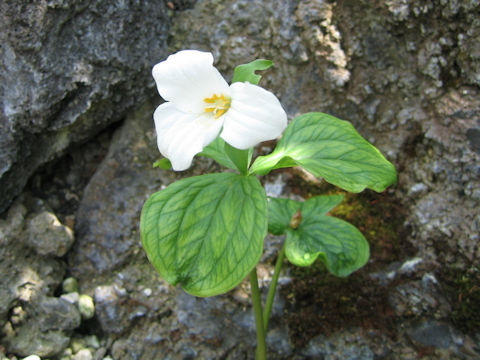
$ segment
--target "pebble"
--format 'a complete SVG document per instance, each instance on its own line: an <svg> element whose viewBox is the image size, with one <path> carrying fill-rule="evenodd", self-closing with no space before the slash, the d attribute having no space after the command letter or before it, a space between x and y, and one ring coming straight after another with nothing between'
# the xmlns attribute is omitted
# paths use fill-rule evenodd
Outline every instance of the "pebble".
<svg viewBox="0 0 480 360"><path fill-rule="evenodd" d="M146 288L143 290L143 294L147 297L151 296L152 294L152 290L150 288Z"/></svg>
<svg viewBox="0 0 480 360"><path fill-rule="evenodd" d="M63 281L62 286L63 292L64 294L76 292L78 293L79 289L78 286L78 282L76 278L70 277L68 278L67 278Z"/></svg>
<svg viewBox="0 0 480 360"><path fill-rule="evenodd" d="M74 355L72 359L73 360L92 360L93 358L93 356L90 350L88 349L82 349Z"/></svg>
<svg viewBox="0 0 480 360"><path fill-rule="evenodd" d="M87 320L92 318L95 314L95 307L93 299L90 295L83 294L79 296L78 305L79 311L82 317L82 318Z"/></svg>
<svg viewBox="0 0 480 360"><path fill-rule="evenodd" d="M405 261L400 268L398 272L401 274L404 274L409 275L415 272L417 265L418 265L423 262L423 259L418 257L415 257L415 258Z"/></svg>
<svg viewBox="0 0 480 360"><path fill-rule="evenodd" d="M79 301L79 296L78 292L69 292L71 293L63 294L60 297L60 298L72 304L73 304L77 305Z"/></svg>

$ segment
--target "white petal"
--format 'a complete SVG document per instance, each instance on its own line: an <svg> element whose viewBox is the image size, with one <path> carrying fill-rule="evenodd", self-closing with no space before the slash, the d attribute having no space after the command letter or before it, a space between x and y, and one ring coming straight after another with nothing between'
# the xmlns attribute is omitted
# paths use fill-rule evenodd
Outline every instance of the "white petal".
<svg viewBox="0 0 480 360"><path fill-rule="evenodd" d="M179 171L187 169L191 164L194 155L202 151L204 147L214 140L220 131L222 124L221 119L216 119L209 114L198 114L186 113L179 110L171 103L168 102L158 106L154 113L154 118L157 135L157 142L160 152L171 161L174 170Z"/></svg>
<svg viewBox="0 0 480 360"><path fill-rule="evenodd" d="M198 113L203 112L205 105L204 99L212 97L215 94L229 96L229 88L227 83L218 71L213 65L213 57L211 53L197 51L195 50L185 50L169 56L165 61L161 62L153 67L152 74L156 82L157 88L160 94L166 101L170 101L179 109L186 112L194 112Z"/></svg>
<svg viewBox="0 0 480 360"><path fill-rule="evenodd" d="M254 146L260 142L274 139L280 135L287 126L287 116L278 99L270 92L258 86L248 83L242 83L238 82L230 85L231 99L232 97L231 107L224 116L224 125L221 137L232 146L241 149L246 149Z"/></svg>

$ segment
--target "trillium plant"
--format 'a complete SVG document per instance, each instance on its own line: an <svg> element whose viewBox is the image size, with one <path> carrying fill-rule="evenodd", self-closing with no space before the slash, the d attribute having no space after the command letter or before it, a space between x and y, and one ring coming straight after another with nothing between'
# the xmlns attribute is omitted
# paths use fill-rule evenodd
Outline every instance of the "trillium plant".
<svg viewBox="0 0 480 360"><path fill-rule="evenodd" d="M347 276L364 265L370 256L368 243L359 230L349 223L327 214L344 199L342 195L316 196L301 202L288 198L268 198L259 178L275 169L300 166L310 173L346 191L360 192L367 188L380 192L396 181L396 170L374 146L361 137L350 123L320 112L305 113L288 122L286 113L274 94L258 86L261 77L256 71L269 69L273 62L266 60L257 60L237 67L230 86L214 66L212 54L193 50L184 50L170 56L153 67L153 74L159 93L166 101L155 110L154 117L158 147L164 158L155 165L179 171L189 168L195 155L212 158L228 170L223 172L185 178L150 196L143 208L141 218L141 234L143 246L151 263L168 283L181 286L188 294L204 297L227 293L249 276L257 331L257 359L266 359L266 335L279 274L285 257L296 266L310 266L317 260L323 262L327 270L340 277ZM286 237L278 256L270 287L263 308L257 280L256 266L260 260L267 232ZM275 148L269 155L253 157L255 144L281 137Z"/></svg>

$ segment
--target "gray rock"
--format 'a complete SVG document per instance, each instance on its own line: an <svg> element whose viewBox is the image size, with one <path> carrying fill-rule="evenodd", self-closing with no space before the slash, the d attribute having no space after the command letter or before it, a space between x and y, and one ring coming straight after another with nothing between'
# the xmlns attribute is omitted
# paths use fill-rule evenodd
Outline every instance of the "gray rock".
<svg viewBox="0 0 480 360"><path fill-rule="evenodd" d="M446 349L451 347L455 344L452 329L448 324L436 321L425 321L420 323L413 326L409 333L411 339L415 342L428 347L433 347L442 349Z"/></svg>
<svg viewBox="0 0 480 360"><path fill-rule="evenodd" d="M272 349L277 353L287 357L292 355L293 350L291 343L290 345L289 339L288 332L286 328L277 328L267 332L267 348Z"/></svg>
<svg viewBox="0 0 480 360"><path fill-rule="evenodd" d="M389 294L389 302L397 316L419 316L429 314L438 318L447 317L451 310L451 306L445 296L438 287L438 283L434 282L431 275L425 274L422 281L413 281L399 285Z"/></svg>
<svg viewBox="0 0 480 360"><path fill-rule="evenodd" d="M77 306L78 306L80 296L78 292L69 292L71 293L63 294L59 297L64 300Z"/></svg>
<svg viewBox="0 0 480 360"><path fill-rule="evenodd" d="M121 298L118 295L114 287L115 286L100 286L95 289L95 295L94 295L96 307L96 315L102 330L108 333L120 333L125 330L129 323L126 314L126 309L120 305Z"/></svg>
<svg viewBox="0 0 480 360"><path fill-rule="evenodd" d="M153 83L150 73L153 65L165 56L167 34L169 22L164 2L152 1L137 2L83 1L60 0L52 2L7 1L0 4L0 64L4 70L0 74L1 111L0 118L0 213L4 210L15 196L19 194L29 178L39 166L64 152L70 144L82 142L112 123L122 118L134 106L152 95Z"/></svg>
<svg viewBox="0 0 480 360"><path fill-rule="evenodd" d="M24 356L31 354L36 354L43 357L50 357L60 354L68 345L70 341L69 335L70 331L76 328L80 325L80 315L75 306L62 299L49 297L43 297L40 301L38 300L34 303L29 304L26 310L28 317L22 322L16 325L14 333L9 336L5 339L9 351Z"/></svg>
<svg viewBox="0 0 480 360"><path fill-rule="evenodd" d="M142 206L148 195L161 189L162 184L170 182L175 174L161 171L152 167L153 162L160 157L155 142L152 115L155 106L148 102L140 110L130 116L122 128L116 132L108 154L86 188L77 214L75 227L76 239L73 250L69 255L69 261L73 274L80 280L95 277L102 273L106 273L132 260L135 255L142 255L139 240L138 223Z"/></svg>
<svg viewBox="0 0 480 360"><path fill-rule="evenodd" d="M28 244L34 248L39 255L53 255L59 257L64 256L75 240L71 229L61 224L57 217L52 212L44 211L34 215L27 221L27 229L29 236Z"/></svg>
<svg viewBox="0 0 480 360"><path fill-rule="evenodd" d="M366 340L362 336L357 333L344 332L328 338L322 335L315 337L311 340L309 342L306 348L302 351L302 355L307 356L307 358L322 358L336 360L344 359L347 360L372 360L376 357L374 353L367 344Z"/></svg>
<svg viewBox="0 0 480 360"><path fill-rule="evenodd" d="M29 244L30 235L25 231L29 210L19 201L11 207L5 220L0 219L0 260L0 272L5 275L0 277L0 325L3 325L7 318L8 311L19 301L25 304L40 298L44 295L52 295L62 280L64 272L64 267L60 261L47 256L39 256Z"/></svg>
<svg viewBox="0 0 480 360"><path fill-rule="evenodd" d="M30 305L34 309L33 313L40 331L59 330L66 330L64 331L72 330L78 327L81 321L80 314L76 306L60 298L46 297L41 301Z"/></svg>

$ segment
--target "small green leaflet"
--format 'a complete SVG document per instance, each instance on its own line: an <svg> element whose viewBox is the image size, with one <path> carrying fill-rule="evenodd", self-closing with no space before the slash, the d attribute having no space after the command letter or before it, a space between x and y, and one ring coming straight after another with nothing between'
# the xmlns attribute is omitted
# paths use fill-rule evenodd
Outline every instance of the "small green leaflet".
<svg viewBox="0 0 480 360"><path fill-rule="evenodd" d="M153 168L159 168L164 170L168 170L172 168L172 166L170 160L166 158L161 158L163 159L158 160L152 164Z"/></svg>
<svg viewBox="0 0 480 360"><path fill-rule="evenodd" d="M260 80L261 80L261 76L255 73L255 71L260 70L265 70L269 68L274 64L271 60L257 59L247 64L243 64L236 67L234 71L234 75L231 83L238 82L249 82L257 86Z"/></svg>
<svg viewBox="0 0 480 360"><path fill-rule="evenodd" d="M152 195L144 205L141 217L141 231L142 243L149 259L164 279L174 285L179 283L187 293L198 296L211 296L227 292L240 283L260 260L263 248L263 241L267 231L267 201L264 189L256 177L229 173L217 173L183 179Z"/></svg>
<svg viewBox="0 0 480 360"><path fill-rule="evenodd" d="M369 245L359 230L347 222L325 214L332 209L342 201L343 195L334 195L332 196L320 196L311 198L303 203L287 199L279 199L273 198L269 199L269 232L277 235L286 234L286 240L285 249L288 260L298 266L310 266L319 257L332 274L343 277L347 276L361 267L369 260ZM302 220L297 230L289 227L290 220L298 209L302 214Z"/></svg>
<svg viewBox="0 0 480 360"><path fill-rule="evenodd" d="M351 192L359 192L367 188L380 192L390 185L394 184L397 178L394 166L372 145L359 134L350 123L322 113L307 113L296 118L289 125L274 151L268 155L258 157L250 169L251 174L264 175L273 169L297 165L302 167L317 177L323 177L326 181Z"/></svg>

